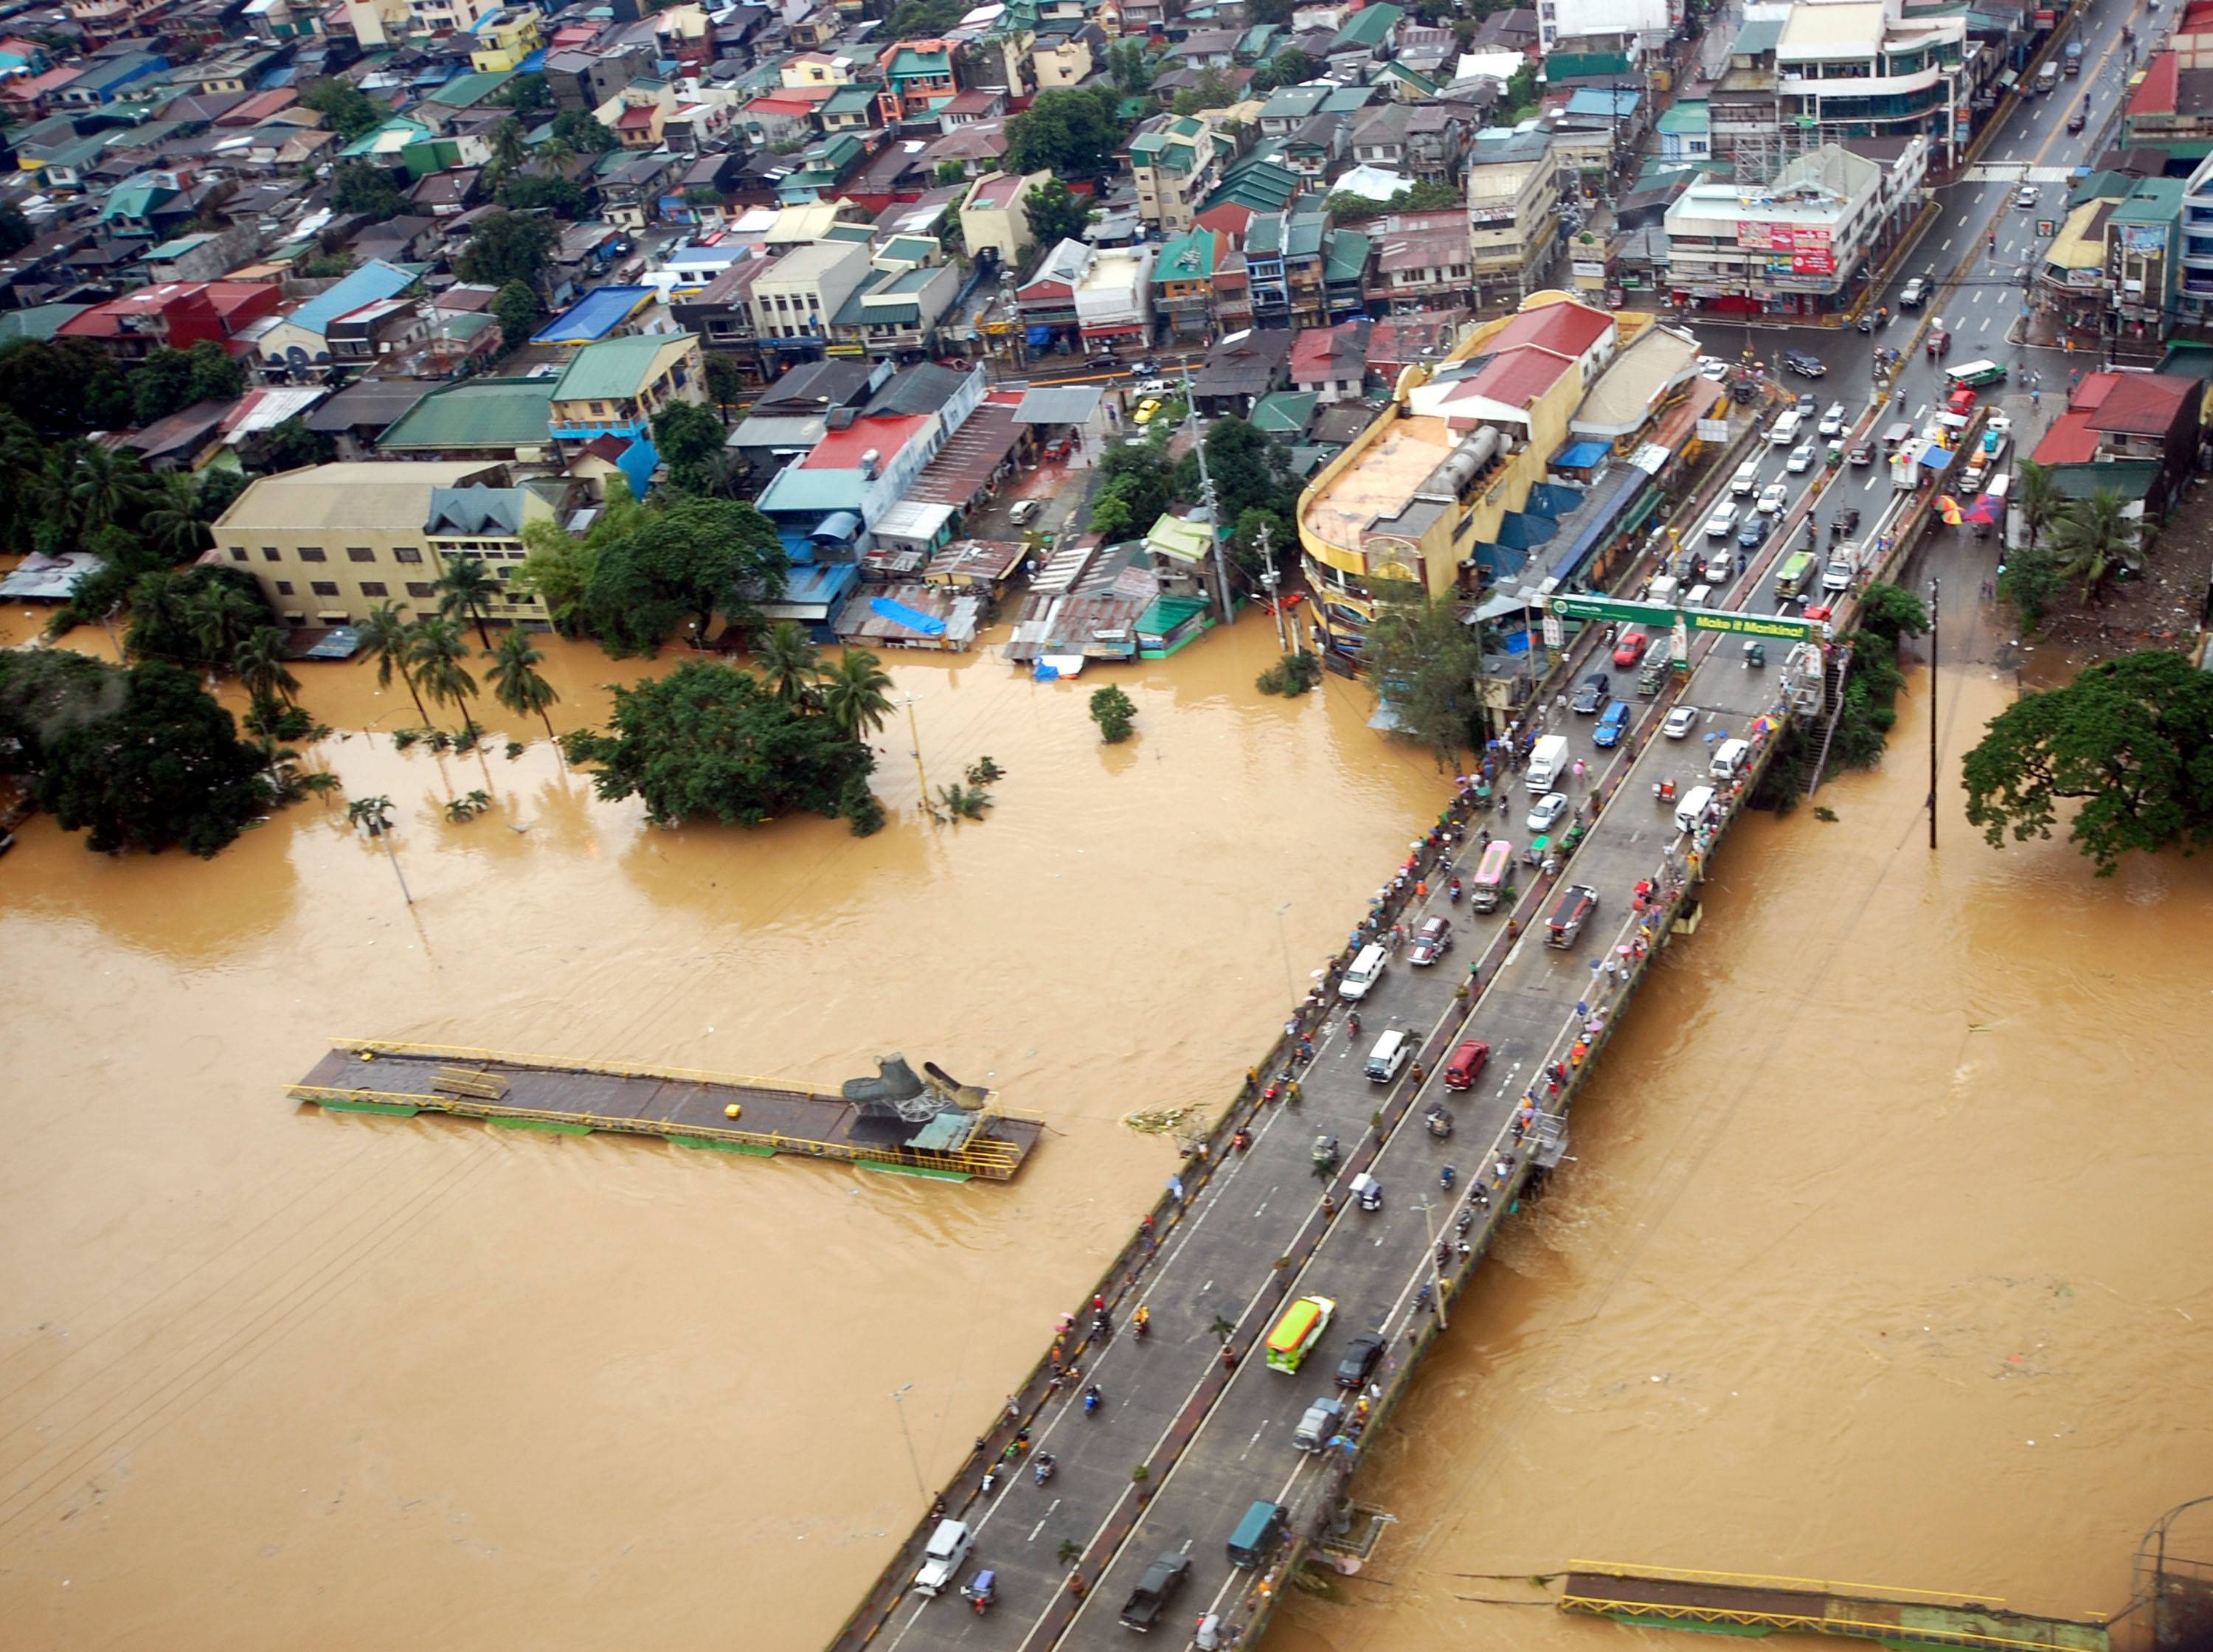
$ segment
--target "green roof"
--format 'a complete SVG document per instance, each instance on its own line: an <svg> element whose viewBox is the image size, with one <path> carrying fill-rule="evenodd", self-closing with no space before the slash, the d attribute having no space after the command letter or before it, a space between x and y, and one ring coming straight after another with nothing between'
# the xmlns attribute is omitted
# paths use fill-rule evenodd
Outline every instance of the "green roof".
<svg viewBox="0 0 2213 1652"><path fill-rule="evenodd" d="M1543 68L1547 82L1579 77L1626 76L1631 73L1631 61L1627 54L1599 52L1577 54L1555 54L1546 59Z"/></svg>
<svg viewBox="0 0 2213 1652"><path fill-rule="evenodd" d="M1161 243L1158 250L1151 277L1154 283L1210 279L1215 272L1216 236L1211 230L1196 228L1186 234Z"/></svg>
<svg viewBox="0 0 2213 1652"><path fill-rule="evenodd" d="M1297 436L1304 433L1319 399L1317 392L1277 391L1254 401L1247 421L1265 434Z"/></svg>
<svg viewBox="0 0 2213 1652"><path fill-rule="evenodd" d="M916 235L898 235L887 240L880 252L880 256L897 260L926 261L931 255L940 250L941 243L933 237Z"/></svg>
<svg viewBox="0 0 2213 1652"><path fill-rule="evenodd" d="M897 50L887 71L888 76L895 78L904 76L932 76L950 74L949 55L945 52L919 52L911 47L902 46Z"/></svg>
<svg viewBox="0 0 2213 1652"><path fill-rule="evenodd" d="M1206 209L1226 204L1241 204L1259 213L1280 210L1297 194L1302 181L1295 173L1271 162L1240 171L1210 195L1204 204Z"/></svg>
<svg viewBox="0 0 2213 1652"><path fill-rule="evenodd" d="M2107 222L2114 223L2167 224L2179 221L2182 201L2189 187L2186 179L2148 178L2137 180L2129 197L2114 208Z"/></svg>
<svg viewBox="0 0 2213 1652"><path fill-rule="evenodd" d="M381 450L487 448L543 444L550 442L550 407L555 381L550 379L474 378L429 393L382 433L377 445Z"/></svg>
<svg viewBox="0 0 2213 1652"><path fill-rule="evenodd" d="M820 113L826 115L870 112L876 105L877 89L870 86L850 85L838 88L820 107Z"/></svg>
<svg viewBox="0 0 2213 1652"><path fill-rule="evenodd" d="M61 325L92 306L70 303L51 303L0 312L0 345L24 339L50 339Z"/></svg>
<svg viewBox="0 0 2213 1652"><path fill-rule="evenodd" d="M1403 9L1385 0L1383 3L1364 6L1339 32L1329 49L1332 52L1359 47L1372 48L1387 42L1393 30L1405 15Z"/></svg>
<svg viewBox="0 0 2213 1652"><path fill-rule="evenodd" d="M1655 129L1661 133L1678 135L1704 135L1710 131L1710 105L1703 100L1682 100L1665 110L1655 124Z"/></svg>
<svg viewBox="0 0 2213 1652"><path fill-rule="evenodd" d="M1359 279L1364 272L1372 244L1369 237L1363 234L1348 230L1337 230L1329 237L1324 280L1331 282Z"/></svg>
<svg viewBox="0 0 2213 1652"><path fill-rule="evenodd" d="M514 76L515 70L468 72L455 77L429 94L424 101L454 108L470 107L481 101Z"/></svg>
<svg viewBox="0 0 2213 1652"><path fill-rule="evenodd" d="M655 357L667 345L689 338L689 334L659 333L627 336L594 343L581 349L553 387L552 399L562 401L585 399L622 399L635 397L646 384Z"/></svg>

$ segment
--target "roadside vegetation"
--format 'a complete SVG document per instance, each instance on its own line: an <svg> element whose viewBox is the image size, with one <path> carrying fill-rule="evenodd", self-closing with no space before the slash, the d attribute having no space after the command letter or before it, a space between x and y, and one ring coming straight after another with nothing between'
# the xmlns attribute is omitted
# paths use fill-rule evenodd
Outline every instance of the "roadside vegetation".
<svg viewBox="0 0 2213 1652"><path fill-rule="evenodd" d="M1398 716L1398 732L1430 748L1441 769L1454 768L1461 752L1483 746L1482 705L1478 684L1482 664L1480 644L1452 602L1432 598L1411 585L1388 587L1368 633L1364 655L1377 695Z"/></svg>
<svg viewBox="0 0 2213 1652"><path fill-rule="evenodd" d="M1878 582L1869 588L1862 599L1862 624L1853 638L1853 658L1828 758L1832 767L1869 768L1880 764L1896 717L1895 701L1905 681L1897 660L1900 638L1925 634L1930 628L1927 611L1917 595L1898 585ZM1820 728L1793 722L1753 794L1751 806L1788 814L1815 780L1811 771L1820 744Z"/></svg>

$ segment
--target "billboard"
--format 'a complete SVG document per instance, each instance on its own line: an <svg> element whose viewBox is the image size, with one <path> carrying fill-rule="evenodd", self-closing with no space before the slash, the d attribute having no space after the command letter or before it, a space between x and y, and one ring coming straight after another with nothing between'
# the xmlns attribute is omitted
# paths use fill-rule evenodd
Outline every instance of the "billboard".
<svg viewBox="0 0 2213 1652"><path fill-rule="evenodd" d="M1771 271L1779 273L1785 270L1798 275L1828 275L1835 273L1836 266L1830 231L1825 227L1741 220L1738 225L1738 245L1741 249L1770 253L1767 263Z"/></svg>

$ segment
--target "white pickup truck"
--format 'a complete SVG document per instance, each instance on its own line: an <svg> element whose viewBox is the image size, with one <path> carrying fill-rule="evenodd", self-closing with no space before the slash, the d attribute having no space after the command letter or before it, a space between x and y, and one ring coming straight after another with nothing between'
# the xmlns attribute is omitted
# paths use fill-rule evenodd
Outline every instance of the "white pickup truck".
<svg viewBox="0 0 2213 1652"><path fill-rule="evenodd" d="M949 1588L972 1548L973 1534L965 1522L953 1519L941 1520L928 1542L924 1563L916 1576L912 1587L917 1594L935 1597Z"/></svg>

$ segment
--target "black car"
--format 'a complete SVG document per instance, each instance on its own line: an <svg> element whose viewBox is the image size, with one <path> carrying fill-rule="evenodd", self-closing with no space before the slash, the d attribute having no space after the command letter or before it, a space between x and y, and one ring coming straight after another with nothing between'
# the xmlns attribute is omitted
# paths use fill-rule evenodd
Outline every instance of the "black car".
<svg viewBox="0 0 2213 1652"><path fill-rule="evenodd" d="M1423 921L1407 952L1407 960L1411 966L1430 966L1452 948L1454 942L1450 919L1442 915L1433 915Z"/></svg>
<svg viewBox="0 0 2213 1652"><path fill-rule="evenodd" d="M1801 393L1795 399L1795 408L1802 419L1810 420L1815 418L1819 411L1818 399L1809 393Z"/></svg>
<svg viewBox="0 0 2213 1652"><path fill-rule="evenodd" d="M1570 705L1571 711L1583 715L1595 715L1610 695L1610 677L1601 670L1587 676L1575 692Z"/></svg>
<svg viewBox="0 0 2213 1652"><path fill-rule="evenodd" d="M1826 363L1819 357L1801 351L1791 350L1784 353L1783 364L1786 370L1803 376L1817 378L1825 376L1827 370Z"/></svg>
<svg viewBox="0 0 2213 1652"><path fill-rule="evenodd" d="M1770 525L1769 519L1763 515L1755 515L1740 529L1736 542L1746 550L1755 549L1764 542L1767 535Z"/></svg>
<svg viewBox="0 0 2213 1652"><path fill-rule="evenodd" d="M1338 1387L1356 1390L1366 1382L1384 1347L1384 1338L1380 1332L1366 1332L1354 1338L1337 1369L1334 1380Z"/></svg>

